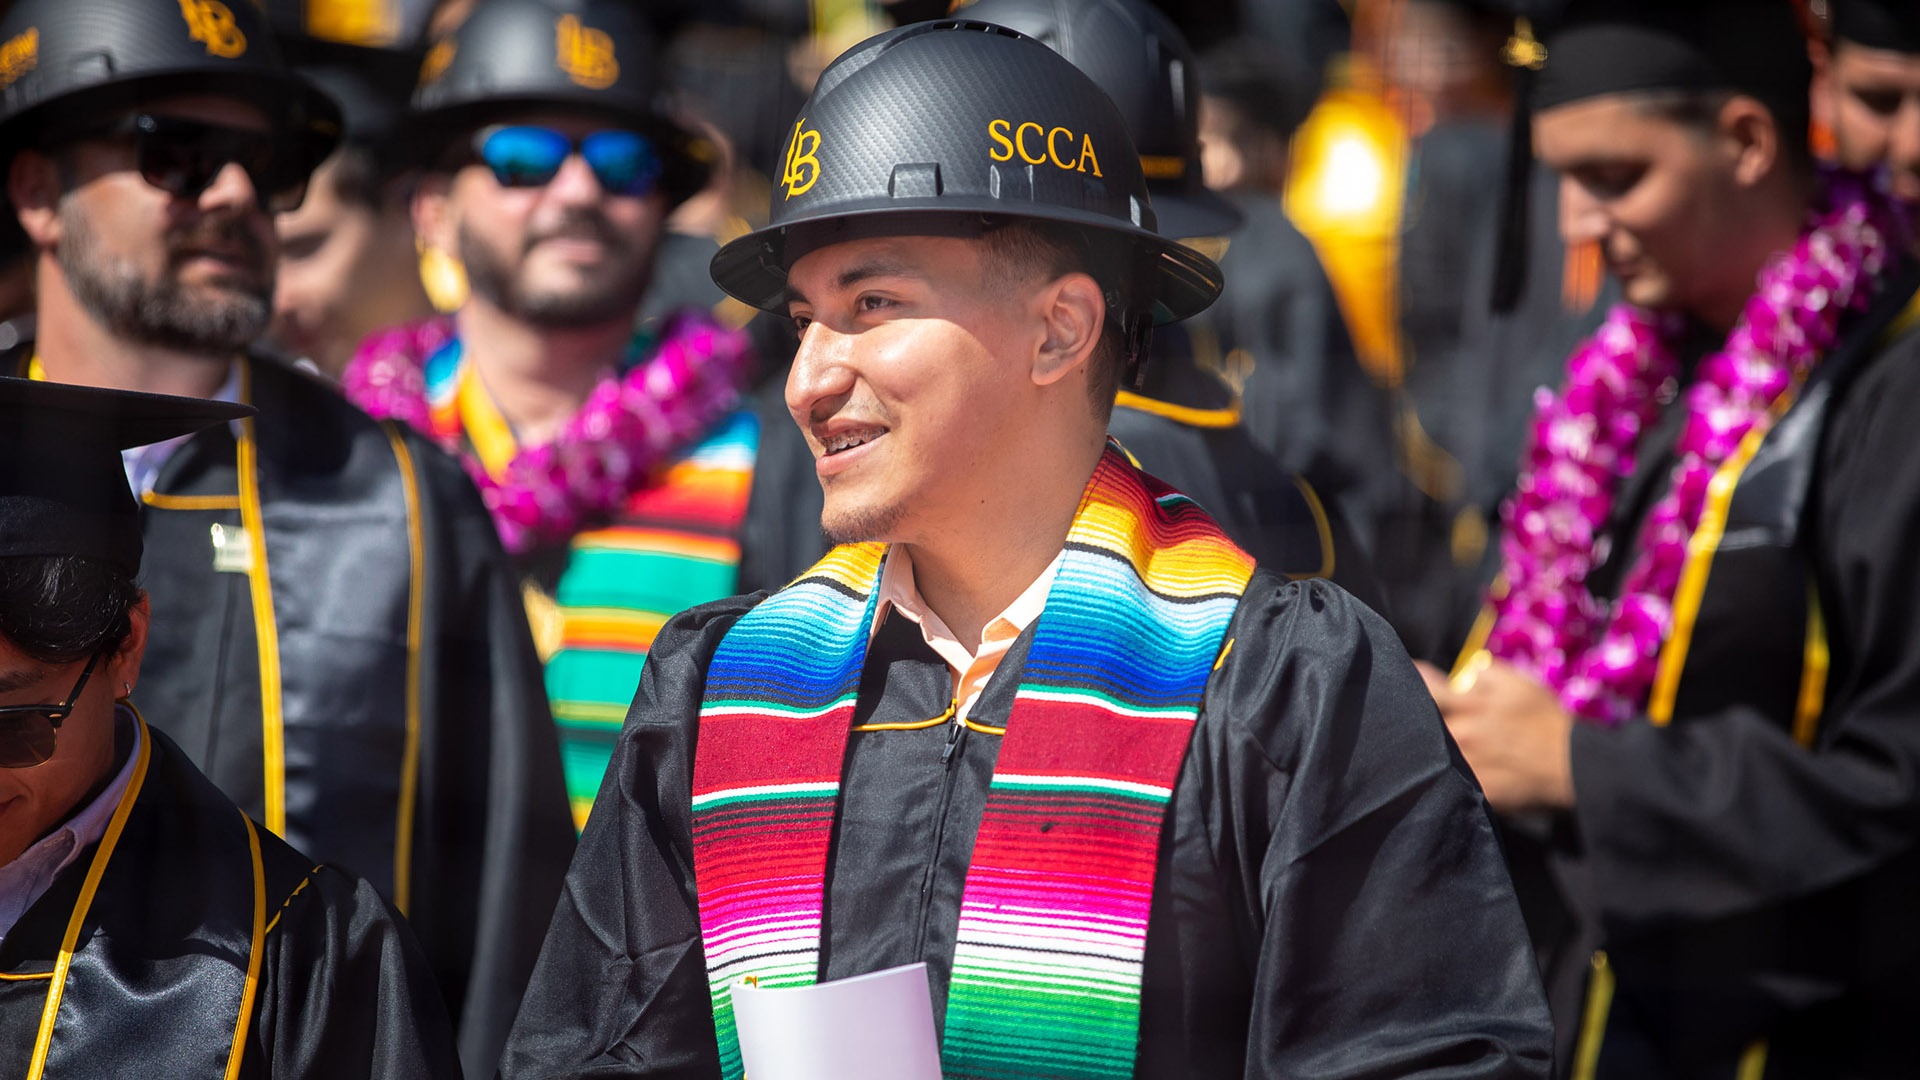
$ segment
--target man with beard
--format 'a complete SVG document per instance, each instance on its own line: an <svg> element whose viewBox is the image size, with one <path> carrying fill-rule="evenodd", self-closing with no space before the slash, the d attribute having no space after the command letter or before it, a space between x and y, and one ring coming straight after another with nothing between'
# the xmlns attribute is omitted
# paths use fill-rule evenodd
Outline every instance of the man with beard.
<svg viewBox="0 0 1920 1080"><path fill-rule="evenodd" d="M269 320L275 249L271 212L297 206L313 167L333 145L338 119L333 103L285 70L254 5L203 0L36 0L15 5L0 26L0 55L10 56L0 134L13 147L7 192L38 252L38 337L9 354L9 368L36 378L251 403L259 416L128 453L126 466L143 509L153 624L143 697L190 759L270 831L367 879L412 918L461 1033L464 1062L479 1074L490 1068L552 906L570 846L558 754L515 589L482 504L456 462L396 425L376 424L315 378L248 347Z"/></svg>
<svg viewBox="0 0 1920 1080"><path fill-rule="evenodd" d="M1388 625L1334 585L1259 569L1196 504L1132 466L1106 435L1116 389L1142 359L1152 325L1192 316L1220 293L1218 265L1158 233L1140 156L1115 105L1072 64L1034 40L983 22L939 19L869 38L827 68L794 124L770 226L722 247L713 278L740 301L788 315L801 338L785 399L814 456L834 551L779 593L724 599L677 615L657 638L501 1069L505 1077L741 1077L734 986L797 987L923 962L949 1078L1544 1077L1550 1038L1536 975L1486 811Z"/></svg>
<svg viewBox="0 0 1920 1080"><path fill-rule="evenodd" d="M1429 684L1490 802L1516 824L1515 865L1543 856L1555 891L1524 895L1563 1036L1579 1048L1560 1057L1580 1078L1911 1077L1920 1031L1903 1019L1920 1015L1920 935L1910 909L1920 890L1920 588L1920 450L1910 404L1920 398L1920 335L1910 332L1919 277L1902 206L1870 177L1815 166L1807 144L1810 66L1795 10L1788 0L1589 1L1574 4L1545 36L1530 133L1541 160L1561 174L1561 227L1569 242L1597 242L1625 299L1569 360L1563 386L1537 398L1532 444L1503 517L1502 578L1488 605L1484 646L1450 680L1433 671Z"/></svg>
<svg viewBox="0 0 1920 1080"><path fill-rule="evenodd" d="M0 377L0 1060L24 1077L133 1077L159 1066L167 1077L247 1077L256 1080L338 1080L349 1077L458 1078L452 1032L425 956L397 913L367 882L331 866L319 865L242 814L132 702L150 635L150 602L135 581L142 557L140 508L128 486L121 451L253 415L245 406Z"/></svg>
<svg viewBox="0 0 1920 1080"><path fill-rule="evenodd" d="M1814 80L1814 109L1833 134L1840 162L1850 168L1865 170L1884 163L1890 170L1894 194L1910 203L1920 205L1920 5L1908 0L1829 0L1831 35L1827 55Z"/></svg>
<svg viewBox="0 0 1920 1080"><path fill-rule="evenodd" d="M415 219L424 244L459 256L470 295L456 315L395 329L369 339L343 378L348 395L373 415L403 419L462 457L485 488L503 539L517 562L560 738L576 825L585 821L653 635L671 614L734 591L759 424L735 404L748 367L745 339L690 307L634 333L668 212L703 186L713 148L665 115L656 103L651 42L635 6L618 0L483 0L456 30L431 46L416 97L415 137L433 161L414 198Z"/></svg>

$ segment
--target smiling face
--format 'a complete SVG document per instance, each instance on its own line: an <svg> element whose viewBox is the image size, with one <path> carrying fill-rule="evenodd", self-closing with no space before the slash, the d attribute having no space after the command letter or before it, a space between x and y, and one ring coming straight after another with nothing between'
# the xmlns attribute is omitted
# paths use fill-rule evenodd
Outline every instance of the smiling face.
<svg viewBox="0 0 1920 1080"><path fill-rule="evenodd" d="M668 205L661 190L638 196L609 194L576 149L580 137L618 125L567 113L537 112L509 118L509 123L550 128L576 141L576 147L549 182L533 187L504 187L484 164L467 164L448 177L429 178L417 198L414 218L428 244L457 254L464 265L474 294L509 314L537 325L564 327L631 316L647 286Z"/></svg>
<svg viewBox="0 0 1920 1080"><path fill-rule="evenodd" d="M1097 447L1105 421L1090 404L1086 364L1101 326L1099 288L1083 273L1054 280L1014 272L980 240L918 236L850 240L807 253L789 271L789 310L801 340L786 388L786 404L812 449L825 497L822 527L835 541L880 540L923 544L968 526L1008 503L1027 475L1037 488L1052 470L1077 468L1066 455L1039 451L1053 439L1069 440L1081 427Z"/></svg>
<svg viewBox="0 0 1920 1080"><path fill-rule="evenodd" d="M1827 70L1815 81L1815 109L1833 131L1841 163L1850 169L1867 170L1883 163L1889 167L1894 195L1911 203L1920 203L1920 55L1866 47L1843 40L1836 41Z"/></svg>
<svg viewBox="0 0 1920 1080"><path fill-rule="evenodd" d="M1596 242L1628 302L1650 309L1717 314L1732 293L1736 307L1752 290L1752 276L1741 261L1726 258L1727 251L1748 246L1735 240L1751 201L1744 191L1754 185L1742 181L1742 144L1663 114L1628 95L1608 95L1543 110L1534 120L1536 156L1561 174L1560 227L1567 243Z"/></svg>
<svg viewBox="0 0 1920 1080"><path fill-rule="evenodd" d="M61 273L92 318L125 340L197 352L226 354L253 341L267 326L277 252L271 221L245 168L230 161L197 198L178 198L144 180L131 139L85 139L54 151L26 153L15 167L15 199L23 207L57 202L57 229L51 233ZM257 107L235 99L210 95L163 99L141 107L144 114L251 132L270 131L266 115Z"/></svg>
<svg viewBox="0 0 1920 1080"><path fill-rule="evenodd" d="M128 615L133 630L118 651L98 661L71 713L59 724L53 755L41 765L20 769L0 768L0 866L8 863L78 810L84 797L106 781L115 763L115 702L127 686L137 683L148 620L148 606L144 597ZM53 664L29 657L0 636L0 705L65 703L86 664L86 657Z"/></svg>

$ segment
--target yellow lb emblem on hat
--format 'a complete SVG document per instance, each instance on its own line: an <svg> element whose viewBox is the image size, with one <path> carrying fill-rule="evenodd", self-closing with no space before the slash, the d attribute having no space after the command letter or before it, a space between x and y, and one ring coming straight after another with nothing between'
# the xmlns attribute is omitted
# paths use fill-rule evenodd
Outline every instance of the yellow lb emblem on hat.
<svg viewBox="0 0 1920 1080"><path fill-rule="evenodd" d="M39 35L37 28L30 27L0 46L0 87L10 86L22 76L37 66L37 58Z"/></svg>
<svg viewBox="0 0 1920 1080"><path fill-rule="evenodd" d="M246 38L237 25L232 10L219 0L180 0L181 11L189 29L191 39L204 44L209 55L230 59L240 58L248 48Z"/></svg>
<svg viewBox="0 0 1920 1080"><path fill-rule="evenodd" d="M821 144L821 134L816 130L804 128L805 117L795 123L794 133L786 157L782 181L787 199L806 193L817 181L820 175L820 164L816 156Z"/></svg>
<svg viewBox="0 0 1920 1080"><path fill-rule="evenodd" d="M592 89L605 89L613 85L620 75L612 37L604 31L584 26L576 15L565 15L559 19L556 28L556 65L576 84Z"/></svg>

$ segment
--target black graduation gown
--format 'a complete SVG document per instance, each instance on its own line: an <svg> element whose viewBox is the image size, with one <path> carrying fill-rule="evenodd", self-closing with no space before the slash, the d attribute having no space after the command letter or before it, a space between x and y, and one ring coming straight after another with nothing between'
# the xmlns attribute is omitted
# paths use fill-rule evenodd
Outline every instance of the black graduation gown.
<svg viewBox="0 0 1920 1080"><path fill-rule="evenodd" d="M1385 602L1368 560L1341 505L1325 502L1308 478L1284 469L1273 455L1255 444L1241 423L1232 420L1236 397L1225 381L1206 370L1184 325L1160 328L1154 335L1147 381L1138 393L1122 395L1107 428L1141 468L1192 499L1208 512L1234 542L1264 566L1292 578L1319 577L1332 580L1378 612L1386 613ZM1220 358L1212 357L1210 366L1218 370Z"/></svg>
<svg viewBox="0 0 1920 1080"><path fill-rule="evenodd" d="M168 459L145 503L143 575L154 613L140 696L197 767L247 812L270 827L269 779L284 783L284 837L299 849L366 879L409 915L461 1033L463 1062L477 1076L492 1070L538 950L574 841L556 737L516 581L472 483L458 463L401 425L374 422L323 382L269 356L247 360L246 396L258 409L251 473L240 470L240 443L227 425L199 432ZM255 517L264 524L267 603L258 604L243 535ZM277 645L279 724L263 719L262 636ZM269 732L282 740L283 768L266 764ZM233 559L216 566L214 529L218 528Z"/></svg>
<svg viewBox="0 0 1920 1080"><path fill-rule="evenodd" d="M0 942L0 1057L9 1075L51 1079L157 1077L173 1080L347 1080L355 1077L456 1079L461 1075L451 1028L425 956L401 917L364 880L311 860L244 817L163 734L149 728L147 768L128 789L124 830L84 850ZM59 994L42 1073L30 1071L50 992ZM67 935L75 942L64 974L57 967ZM238 1072L226 1072L237 1051Z"/></svg>
<svg viewBox="0 0 1920 1080"><path fill-rule="evenodd" d="M1920 1051L1920 925L1912 912L1920 889L1920 573L1920 452L1910 408L1920 397L1920 331L1884 337L1886 325L1914 294L1916 275L1910 266L1886 287L1873 315L1856 320L1742 474L1726 507L1726 527L1697 606L1668 726L1638 721L1610 730L1581 724L1571 743L1576 810L1558 823L1549 850L1559 896L1531 898L1529 915L1544 942L1561 1020L1596 1052L1600 1078L1909 1078ZM1645 455L1650 460L1629 485L1635 522L1663 484L1671 455ZM1611 995L1568 991L1594 946L1602 948ZM1670 441L1677 432L1670 421L1648 435Z"/></svg>
<svg viewBox="0 0 1920 1080"><path fill-rule="evenodd" d="M1438 721L1431 701L1386 624L1333 585L1257 571L1228 631L1235 644L1211 679L1164 827L1148 931L1137 1076L1198 1078L1533 1077L1547 1074L1551 1031L1536 971L1482 799ZM657 639L503 1062L504 1077L710 1077L719 1074L692 872L690 782L703 674L719 640L758 596L715 602L676 616ZM924 959L930 966L936 1017L943 1015L962 888L999 738L949 726L852 734L827 874L821 977L835 979ZM939 715L950 700L950 673L906 619L885 623L867 658L855 724ZM1029 627L992 677L972 717L990 726L1005 723L1032 634Z"/></svg>

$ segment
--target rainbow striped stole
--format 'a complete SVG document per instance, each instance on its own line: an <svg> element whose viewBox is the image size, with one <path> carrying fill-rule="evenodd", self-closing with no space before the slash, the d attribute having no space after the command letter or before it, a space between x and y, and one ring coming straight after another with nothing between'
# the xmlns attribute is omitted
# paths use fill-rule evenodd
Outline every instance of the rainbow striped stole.
<svg viewBox="0 0 1920 1080"><path fill-rule="evenodd" d="M1162 821L1206 686L1253 564L1192 501L1139 472L1110 447L1087 487L1031 646L990 785L963 894L945 1025L942 1068L955 1078L1112 1078L1133 1074L1145 940ZM723 1075L742 1076L730 988L745 976L771 988L817 981L828 850L847 739L873 617L884 546L867 544L837 548L809 573L742 617L723 639L709 666L693 775L693 841L701 924Z"/></svg>

